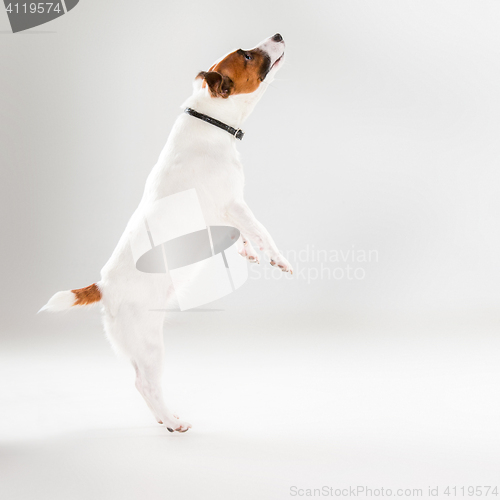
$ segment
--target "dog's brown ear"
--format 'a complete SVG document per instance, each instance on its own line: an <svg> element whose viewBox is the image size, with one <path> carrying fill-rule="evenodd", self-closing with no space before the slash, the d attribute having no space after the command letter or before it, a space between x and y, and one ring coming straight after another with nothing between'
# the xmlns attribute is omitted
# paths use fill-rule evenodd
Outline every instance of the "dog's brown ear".
<svg viewBox="0 0 500 500"><path fill-rule="evenodd" d="M228 98L231 94L234 88L234 82L228 77L218 72L214 71L207 71L209 72L201 71L197 76L197 78L203 78L207 85L213 98L216 97Z"/></svg>

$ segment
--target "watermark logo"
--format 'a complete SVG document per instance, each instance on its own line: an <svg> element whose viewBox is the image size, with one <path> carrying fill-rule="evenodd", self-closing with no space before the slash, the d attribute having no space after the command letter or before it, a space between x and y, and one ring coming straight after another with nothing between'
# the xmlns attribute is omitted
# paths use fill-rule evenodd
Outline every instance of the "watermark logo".
<svg viewBox="0 0 500 500"><path fill-rule="evenodd" d="M250 279L296 279L304 281L308 284L320 280L351 281L359 281L365 279L368 267L376 265L379 261L379 250L358 248L354 243L349 248L331 249L322 249L310 244L298 251L292 250L283 252L284 257L292 263L294 270L293 276L278 269L252 265Z"/></svg>
<svg viewBox="0 0 500 500"><path fill-rule="evenodd" d="M246 261L239 255L236 244L240 236L238 229L230 226L207 226L203 214L195 189L190 189L157 200L147 212L144 218L136 224L134 229L128 237L136 269L140 272L150 274L147 278L148 286L156 290L154 303L150 304L151 310L163 309L169 302L170 290L174 290L181 311L192 309L211 302L231 293L244 284L248 276L248 267Z"/></svg>
<svg viewBox="0 0 500 500"><path fill-rule="evenodd" d="M4 4L7 12L12 31L14 33L22 31L44 24L64 15L78 4L79 0L58 0L51 2L15 2L8 0L4 0Z"/></svg>

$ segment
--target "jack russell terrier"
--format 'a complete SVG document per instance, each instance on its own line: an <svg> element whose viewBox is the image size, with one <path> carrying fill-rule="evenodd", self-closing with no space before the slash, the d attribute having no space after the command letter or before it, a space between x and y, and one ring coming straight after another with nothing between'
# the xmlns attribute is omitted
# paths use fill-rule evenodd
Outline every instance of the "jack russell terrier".
<svg viewBox="0 0 500 500"><path fill-rule="evenodd" d="M281 34L275 34L250 50L236 50L220 59L206 71L200 72L195 79L193 95L183 104L184 112L177 119L156 164L148 177L141 202L131 218L115 250L101 272L101 280L85 288L57 292L41 310L58 311L100 303L103 311L105 329L112 346L129 359L136 370L136 386L158 421L170 431L186 432L192 426L180 419L165 406L161 385L164 353L163 330L164 314L152 313L151 308L160 293L159 288L150 279L151 275L138 271L131 248L130 236L143 221L146 213L157 200L194 188L204 215L207 225L232 226L239 230L238 252L252 262L258 262L258 255L249 241L254 242L273 264L285 272L293 273L290 264L280 253L270 234L256 218L244 200L244 173L235 144L244 137L240 127L250 114L283 63L285 44Z"/></svg>

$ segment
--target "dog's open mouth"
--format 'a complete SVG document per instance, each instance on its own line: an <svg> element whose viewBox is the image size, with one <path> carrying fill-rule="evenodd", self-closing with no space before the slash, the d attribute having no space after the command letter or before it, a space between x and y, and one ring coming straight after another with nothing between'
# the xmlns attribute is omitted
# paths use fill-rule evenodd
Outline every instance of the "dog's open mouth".
<svg viewBox="0 0 500 500"><path fill-rule="evenodd" d="M284 52L283 52L280 57L276 59L274 63L270 66L269 67L261 78L261 81L264 81L267 76L272 69L279 65L279 64L282 60L284 56ZM268 54L268 59L270 62L270 58Z"/></svg>
<svg viewBox="0 0 500 500"><path fill-rule="evenodd" d="M274 68L275 66L279 64L279 62L283 59L284 53L284 51L281 56L274 62L270 69Z"/></svg>

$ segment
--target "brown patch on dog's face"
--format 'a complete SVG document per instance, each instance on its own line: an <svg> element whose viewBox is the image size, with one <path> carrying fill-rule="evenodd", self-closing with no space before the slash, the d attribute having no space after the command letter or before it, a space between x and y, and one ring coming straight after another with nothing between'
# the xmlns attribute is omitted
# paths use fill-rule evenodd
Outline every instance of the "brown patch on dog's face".
<svg viewBox="0 0 500 500"><path fill-rule="evenodd" d="M202 87L208 86L213 97L221 97L226 98L230 95L252 93L257 89L267 74L270 68L270 58L265 52L259 49L247 50L240 49L231 53L219 62L211 67L209 71L199 73L197 77L205 78Z"/></svg>

